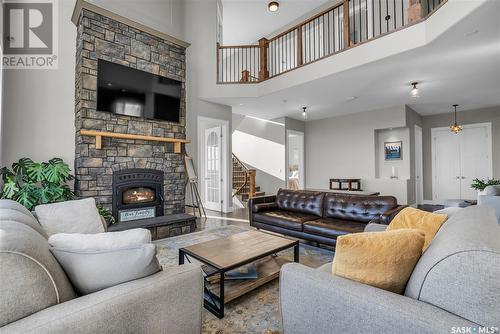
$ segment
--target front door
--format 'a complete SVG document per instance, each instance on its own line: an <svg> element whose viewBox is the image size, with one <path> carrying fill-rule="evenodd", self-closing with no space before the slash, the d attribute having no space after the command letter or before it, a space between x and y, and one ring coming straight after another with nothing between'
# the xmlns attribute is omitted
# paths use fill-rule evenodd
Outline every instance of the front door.
<svg viewBox="0 0 500 334"><path fill-rule="evenodd" d="M222 147L221 142L221 135L222 131L221 126L214 127L205 129L205 149L204 178L204 193L205 205L207 209L218 211L222 211L222 187L221 156Z"/></svg>

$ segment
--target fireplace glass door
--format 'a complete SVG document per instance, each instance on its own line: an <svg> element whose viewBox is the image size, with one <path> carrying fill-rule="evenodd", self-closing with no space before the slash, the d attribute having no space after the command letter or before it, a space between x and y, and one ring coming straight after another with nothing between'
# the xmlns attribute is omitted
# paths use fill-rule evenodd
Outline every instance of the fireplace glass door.
<svg viewBox="0 0 500 334"><path fill-rule="evenodd" d="M152 188L146 187L135 187L125 190L122 194L122 203L126 205L129 204L136 204L151 203L156 201L156 190Z"/></svg>

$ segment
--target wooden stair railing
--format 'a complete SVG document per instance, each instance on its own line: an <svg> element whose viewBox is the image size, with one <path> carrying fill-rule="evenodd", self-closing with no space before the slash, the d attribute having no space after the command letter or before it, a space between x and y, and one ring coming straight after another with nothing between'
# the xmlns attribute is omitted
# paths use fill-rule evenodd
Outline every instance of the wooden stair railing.
<svg viewBox="0 0 500 334"><path fill-rule="evenodd" d="M233 186L234 190L232 196L240 195L244 198L253 198L256 194L260 193L260 188L256 186L255 182L256 170L248 168L236 155L232 154L233 168Z"/></svg>
<svg viewBox="0 0 500 334"><path fill-rule="evenodd" d="M271 38L262 38L255 45L223 46L217 43L217 84L230 84L239 83L243 84L258 83L333 55L384 35L403 29L426 19L438 10L448 0L342 0L331 7L287 30Z"/></svg>

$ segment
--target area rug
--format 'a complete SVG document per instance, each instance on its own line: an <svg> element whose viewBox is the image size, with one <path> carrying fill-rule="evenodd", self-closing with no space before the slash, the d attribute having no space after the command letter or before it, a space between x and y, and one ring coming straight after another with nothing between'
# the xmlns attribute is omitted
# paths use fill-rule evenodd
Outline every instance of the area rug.
<svg viewBox="0 0 500 334"><path fill-rule="evenodd" d="M277 279L227 304L225 308L225 315L223 319L219 319L211 313L204 309L202 331L204 333L228 334L239 333L263 333L267 334L281 333L281 327L279 309L279 280ZM165 268L178 265L178 249L184 247L198 243L225 237L246 231L246 229L234 226L221 227L160 240L156 241L159 262ZM316 267L333 260L333 251L301 244L300 249L300 262L312 267ZM292 249L280 252L280 255L292 256Z"/></svg>

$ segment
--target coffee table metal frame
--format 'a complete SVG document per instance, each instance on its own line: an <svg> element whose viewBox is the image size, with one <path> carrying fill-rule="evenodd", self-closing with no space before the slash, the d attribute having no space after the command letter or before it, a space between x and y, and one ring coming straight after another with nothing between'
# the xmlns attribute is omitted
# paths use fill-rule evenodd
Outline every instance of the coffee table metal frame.
<svg viewBox="0 0 500 334"><path fill-rule="evenodd" d="M224 287L225 280L223 278L226 272L227 272L242 266L274 254L292 247L294 248L293 260L295 263L299 263L299 242L297 239L293 244L274 249L273 250L245 260L227 267L221 267L205 259L201 256L195 254L184 248L179 248L179 265L184 264L185 259L190 262L188 255L207 265L214 268L215 271L204 277L204 290L205 294L204 301L204 307L220 319L224 317ZM207 278L219 274L221 279L219 281L219 296L209 290L208 287L209 283Z"/></svg>

